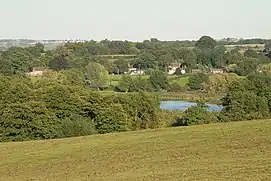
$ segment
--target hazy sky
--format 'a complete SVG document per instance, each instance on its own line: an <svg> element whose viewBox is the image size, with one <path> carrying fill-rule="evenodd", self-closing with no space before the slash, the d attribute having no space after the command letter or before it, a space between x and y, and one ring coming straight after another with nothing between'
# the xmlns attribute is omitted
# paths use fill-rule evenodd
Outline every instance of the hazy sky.
<svg viewBox="0 0 271 181"><path fill-rule="evenodd" d="M197 39L203 35L210 35L216 38L228 37L247 38L256 37L267 38L271 38L271 0L0 0L0 38L20 38L43 39L90 39L99 40L107 38L110 39L135 40L139 41L153 37L163 40L190 39Z"/></svg>

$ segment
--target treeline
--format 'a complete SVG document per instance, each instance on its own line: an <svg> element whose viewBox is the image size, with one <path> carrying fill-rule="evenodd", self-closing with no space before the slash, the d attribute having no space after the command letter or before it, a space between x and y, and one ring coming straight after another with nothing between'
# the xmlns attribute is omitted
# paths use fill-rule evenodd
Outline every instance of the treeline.
<svg viewBox="0 0 271 181"><path fill-rule="evenodd" d="M95 92L74 81L73 76L61 71L46 75L42 78L37 80L32 80L24 76L0 76L0 141L15 141L62 138L95 134L99 134L147 129L161 128L172 126L184 126L235 121L270 118L271 116L271 76L265 75L251 75L245 78L232 80L227 87L227 93L222 100L223 109L222 112L209 112L205 103L200 100L197 106L194 106L183 112L179 111L166 111L160 110L160 99L157 95L144 92L136 93L111 94L107 95L100 92Z"/></svg>
<svg viewBox="0 0 271 181"><path fill-rule="evenodd" d="M98 92L92 92L91 90L79 85L72 84L67 76L59 73L53 77L49 77L33 82L28 77L10 76L0 76L0 141L15 141L39 139L46 139L61 138L75 136L81 136L99 133L104 133L128 131L159 127L159 122L160 118L158 117L160 101L158 96L145 93L129 94L110 96L103 95Z"/></svg>
<svg viewBox="0 0 271 181"><path fill-rule="evenodd" d="M10 75L15 74L26 73L30 71L35 67L48 67L55 70L66 69L76 69L83 70L91 62L99 63L106 69L109 74L124 74L132 67L144 70L153 69L160 70L165 72L169 71L169 65L175 62L183 63L186 67L186 71L190 73L192 69L199 69L204 70L212 68L227 68L241 75L247 74L247 70L240 70L250 68L254 71L264 64L270 63L271 52L261 53L255 51L251 49L247 50L244 54L237 48L230 51L210 37L204 36L197 41L191 43L179 41L168 42L166 41L160 41L156 39L146 40L142 42L114 41L104 40L100 42L92 41L81 43L68 43L53 50L45 50L43 44L37 44L36 46L24 48L18 47L13 47L1 53L0 60L0 73ZM131 55L114 57L104 55L117 55ZM270 48L271 43L265 45Z"/></svg>
<svg viewBox="0 0 271 181"><path fill-rule="evenodd" d="M271 43L271 40L269 39L263 39L259 38L251 39L237 39L229 38L225 38L217 42L221 45L243 45L256 44L254 45L259 44L263 44L267 45Z"/></svg>
<svg viewBox="0 0 271 181"><path fill-rule="evenodd" d="M207 111L207 106L201 101L199 101L197 106L190 107L189 109L184 112L182 116L178 118L174 125L177 126L184 126L204 124L215 123L227 122L234 121L239 121L271 118L271 76L263 75L251 75L243 79L239 79L231 83L227 92L226 96L221 100L223 107L222 112L211 112Z"/></svg>

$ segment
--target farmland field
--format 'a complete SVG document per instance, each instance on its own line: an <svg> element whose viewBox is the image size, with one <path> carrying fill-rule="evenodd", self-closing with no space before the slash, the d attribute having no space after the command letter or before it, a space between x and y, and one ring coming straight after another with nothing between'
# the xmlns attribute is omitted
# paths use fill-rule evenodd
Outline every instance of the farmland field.
<svg viewBox="0 0 271 181"><path fill-rule="evenodd" d="M232 50L237 47L241 47L239 48L244 49L250 48L254 50L264 50L265 46L265 44L241 44L243 45L239 44L241 45L225 45L225 47L228 51Z"/></svg>
<svg viewBox="0 0 271 181"><path fill-rule="evenodd" d="M271 120L259 120L257 121L237 122L231 123L206 125L190 127L173 128L103 135L54 140L13 143L0 143L0 180L6 181L23 180L54 180L58 181L77 180L114 181L117 180L131 180L144 181L163 180L167 181L188 180L260 180L271 180Z"/></svg>
<svg viewBox="0 0 271 181"><path fill-rule="evenodd" d="M169 75L167 76L170 84L175 83L179 84L182 88L183 87L188 83L189 76L179 76ZM111 85L116 86L122 78L122 75L109 75L110 86ZM146 79L150 78L149 77L148 75L144 75L142 76L141 77L141 78ZM132 75L134 76L130 76L133 78L139 77L140 76Z"/></svg>

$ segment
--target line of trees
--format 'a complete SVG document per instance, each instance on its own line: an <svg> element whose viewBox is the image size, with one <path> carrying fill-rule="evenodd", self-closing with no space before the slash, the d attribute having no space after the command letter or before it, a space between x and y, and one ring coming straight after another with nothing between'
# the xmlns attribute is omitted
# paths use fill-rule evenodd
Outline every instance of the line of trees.
<svg viewBox="0 0 271 181"><path fill-rule="evenodd" d="M142 93L115 95L104 95L98 92L94 92L81 85L73 84L71 79L65 74L59 72L54 75L50 74L45 78L33 82L29 78L20 76L0 76L0 141L17 141L39 139L46 139L61 138L75 136L81 136L99 133L103 133L118 132L151 128L156 128L158 124L156 117L159 110L160 100L158 96Z"/></svg>
<svg viewBox="0 0 271 181"><path fill-rule="evenodd" d="M13 47L1 53L0 60L1 69L0 73L7 74L17 74L29 72L34 67L49 67L54 70L71 69L75 68L82 70L91 62L100 63L109 73L122 74L128 71L129 67L139 68L144 70L151 69L158 69L166 72L169 65L174 62L186 63L188 72L192 69L200 68L201 69L205 67L214 68L230 67L230 70L235 72L241 75L248 74L248 68L253 71L263 64L271 63L270 57L271 53L260 53L251 49L247 50L243 55L238 48L229 51L212 38L208 36L203 36L197 41L192 43L190 47L184 42L174 41L176 42L166 42L155 39L147 40L137 43L125 41L114 41L104 40L100 42L91 41L83 43L68 43L53 50L45 50L43 44L37 44L36 46L24 48L20 47ZM112 54L126 55L129 54L132 56L127 58L123 57L117 57L113 59L106 56L99 56ZM268 49L271 43L267 41L266 48Z"/></svg>

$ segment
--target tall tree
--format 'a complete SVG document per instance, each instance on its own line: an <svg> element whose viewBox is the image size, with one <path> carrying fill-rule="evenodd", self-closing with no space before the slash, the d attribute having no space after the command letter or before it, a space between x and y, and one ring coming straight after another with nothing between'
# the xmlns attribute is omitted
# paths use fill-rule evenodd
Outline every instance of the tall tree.
<svg viewBox="0 0 271 181"><path fill-rule="evenodd" d="M65 69L64 70L68 68L69 67L69 63L67 59L63 56L58 56L60 57L56 57L49 62L49 67L54 70L58 70L57 71L61 70Z"/></svg>
<svg viewBox="0 0 271 181"><path fill-rule="evenodd" d="M149 80L155 91L157 91L166 90L168 85L168 80L166 75L163 71L157 70L153 70L151 73Z"/></svg>
<svg viewBox="0 0 271 181"><path fill-rule="evenodd" d="M129 68L128 61L122 58L119 59L114 62L114 66L115 65L117 69L117 73L122 74L126 72L128 72Z"/></svg>
<svg viewBox="0 0 271 181"><path fill-rule="evenodd" d="M196 47L201 48L214 49L214 48L216 45L216 41L212 38L209 36L203 36L197 41L196 46Z"/></svg>
<svg viewBox="0 0 271 181"><path fill-rule="evenodd" d="M101 64L92 62L86 66L86 73L87 83L92 87L94 87L98 89L99 90L104 87L107 86L108 78L108 72Z"/></svg>

